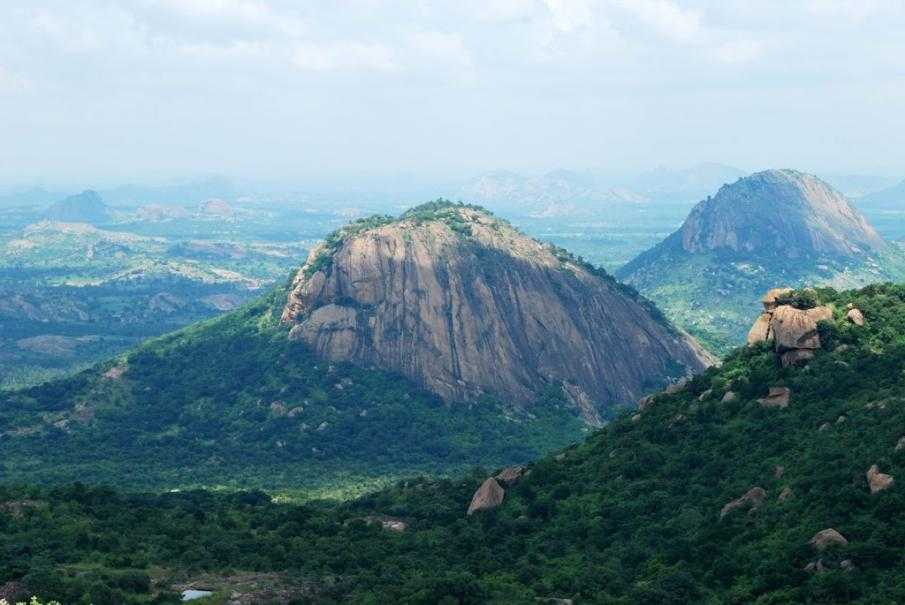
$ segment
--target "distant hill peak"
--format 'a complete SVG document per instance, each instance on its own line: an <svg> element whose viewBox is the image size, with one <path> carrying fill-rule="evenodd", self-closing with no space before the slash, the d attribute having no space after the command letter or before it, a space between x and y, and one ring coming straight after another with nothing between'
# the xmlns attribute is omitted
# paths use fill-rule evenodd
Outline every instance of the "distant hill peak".
<svg viewBox="0 0 905 605"><path fill-rule="evenodd" d="M86 190L81 193L70 196L53 204L46 212L46 217L54 221L69 222L103 223L111 220L112 214L100 194L93 190Z"/></svg>
<svg viewBox="0 0 905 605"><path fill-rule="evenodd" d="M747 253L758 252L773 256L793 258L825 256L840 257L860 256L867 252L885 249L887 245L879 235L843 195L815 176L790 169L774 169L756 173L720 188L716 195L698 204L692 211L680 230L682 248L688 252L695 253L721 249Z"/></svg>

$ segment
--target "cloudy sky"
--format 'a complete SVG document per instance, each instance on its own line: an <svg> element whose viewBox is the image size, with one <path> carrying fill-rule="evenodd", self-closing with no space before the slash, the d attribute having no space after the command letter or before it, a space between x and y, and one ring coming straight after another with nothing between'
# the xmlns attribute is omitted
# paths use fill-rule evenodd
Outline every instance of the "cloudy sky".
<svg viewBox="0 0 905 605"><path fill-rule="evenodd" d="M378 0L10 0L0 3L0 181L86 182L167 178L211 173L303 183L308 179L352 179L389 173L441 178L496 169L536 171L564 168L619 172L714 161L751 169L781 165L817 171L905 175L905 3L898 0L833 1L528 0L383 1Z"/></svg>

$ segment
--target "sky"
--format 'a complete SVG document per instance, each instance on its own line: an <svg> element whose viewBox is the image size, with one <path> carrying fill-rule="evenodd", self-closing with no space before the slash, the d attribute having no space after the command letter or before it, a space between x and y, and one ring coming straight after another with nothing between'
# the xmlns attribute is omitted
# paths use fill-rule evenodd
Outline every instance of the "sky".
<svg viewBox="0 0 905 605"><path fill-rule="evenodd" d="M848 1L508 0L403 1L357 0L10 0L0 3L0 183L133 182L211 174L294 183L381 178L445 179L500 169L533 173L557 169L589 170L616 175L660 166L679 167L713 161L746 169L792 167L811 171L905 175L905 1Z"/></svg>

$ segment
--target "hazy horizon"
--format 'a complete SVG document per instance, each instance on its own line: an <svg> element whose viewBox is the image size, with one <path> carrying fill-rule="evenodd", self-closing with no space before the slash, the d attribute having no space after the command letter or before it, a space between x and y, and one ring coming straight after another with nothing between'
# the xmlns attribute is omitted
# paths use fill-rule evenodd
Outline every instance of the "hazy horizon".
<svg viewBox="0 0 905 605"><path fill-rule="evenodd" d="M127 183L166 183L212 175L282 187L310 185L361 188L383 183L448 185L490 171L507 170L534 175L563 168L620 179L661 166L676 169L713 161L747 171L786 166L822 175L865 174L900 180L905 174L905 75L897 58L905 56L905 5L879 2L680 2L668 0L496 0L412 4L374 0L298 3L279 0L131 0L126 2L37 0L24 6L0 6L0 186L6 190L34 185L107 187Z"/></svg>

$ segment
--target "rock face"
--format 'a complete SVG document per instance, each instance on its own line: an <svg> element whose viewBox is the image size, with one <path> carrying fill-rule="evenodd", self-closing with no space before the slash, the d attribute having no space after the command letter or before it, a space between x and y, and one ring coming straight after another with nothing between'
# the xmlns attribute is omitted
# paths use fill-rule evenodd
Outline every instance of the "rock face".
<svg viewBox="0 0 905 605"><path fill-rule="evenodd" d="M294 279L281 319L292 326L289 337L302 340L324 357L400 372L447 400L469 400L489 392L519 404L529 404L539 390L551 385L561 386L591 424L599 422L598 411L612 405L633 402L647 391L710 365L712 358L689 337L671 327L645 302L605 275L555 249L520 234L508 224L475 207L435 203L411 210L398 220L353 224L313 251Z"/></svg>
<svg viewBox="0 0 905 605"><path fill-rule="evenodd" d="M738 509L746 508L751 512L756 510L762 506L767 494L763 488L759 487L753 487L742 496L728 503L721 509L720 514L721 519L732 512Z"/></svg>
<svg viewBox="0 0 905 605"><path fill-rule="evenodd" d="M790 259L819 256L854 256L870 250L884 249L887 245L879 235L853 207L844 196L816 177L792 170L769 170L757 173L721 188L717 194L695 207L680 230L682 249L692 253L723 249L738 252L765 250Z"/></svg>
<svg viewBox="0 0 905 605"><path fill-rule="evenodd" d="M832 546L848 544L848 540L836 530L832 528L827 528L816 533L808 543L817 551L823 551Z"/></svg>
<svg viewBox="0 0 905 605"><path fill-rule="evenodd" d="M770 387L767 396L758 400L763 407L771 408L775 407L782 408L786 408L789 403L791 395L791 390L786 387Z"/></svg>
<svg viewBox="0 0 905 605"><path fill-rule="evenodd" d="M866 474L871 493L874 494L889 488L894 484L894 479L891 475L885 474L880 472L878 466L875 464L870 467Z"/></svg>
<svg viewBox="0 0 905 605"><path fill-rule="evenodd" d="M847 312L846 317L850 322L859 327L864 325L865 320L862 312L859 309L853 308Z"/></svg>
<svg viewBox="0 0 905 605"><path fill-rule="evenodd" d="M467 513L469 516L476 512L492 509L497 507L502 503L505 496L505 492L495 478L491 477L484 481L475 493L468 508Z"/></svg>

